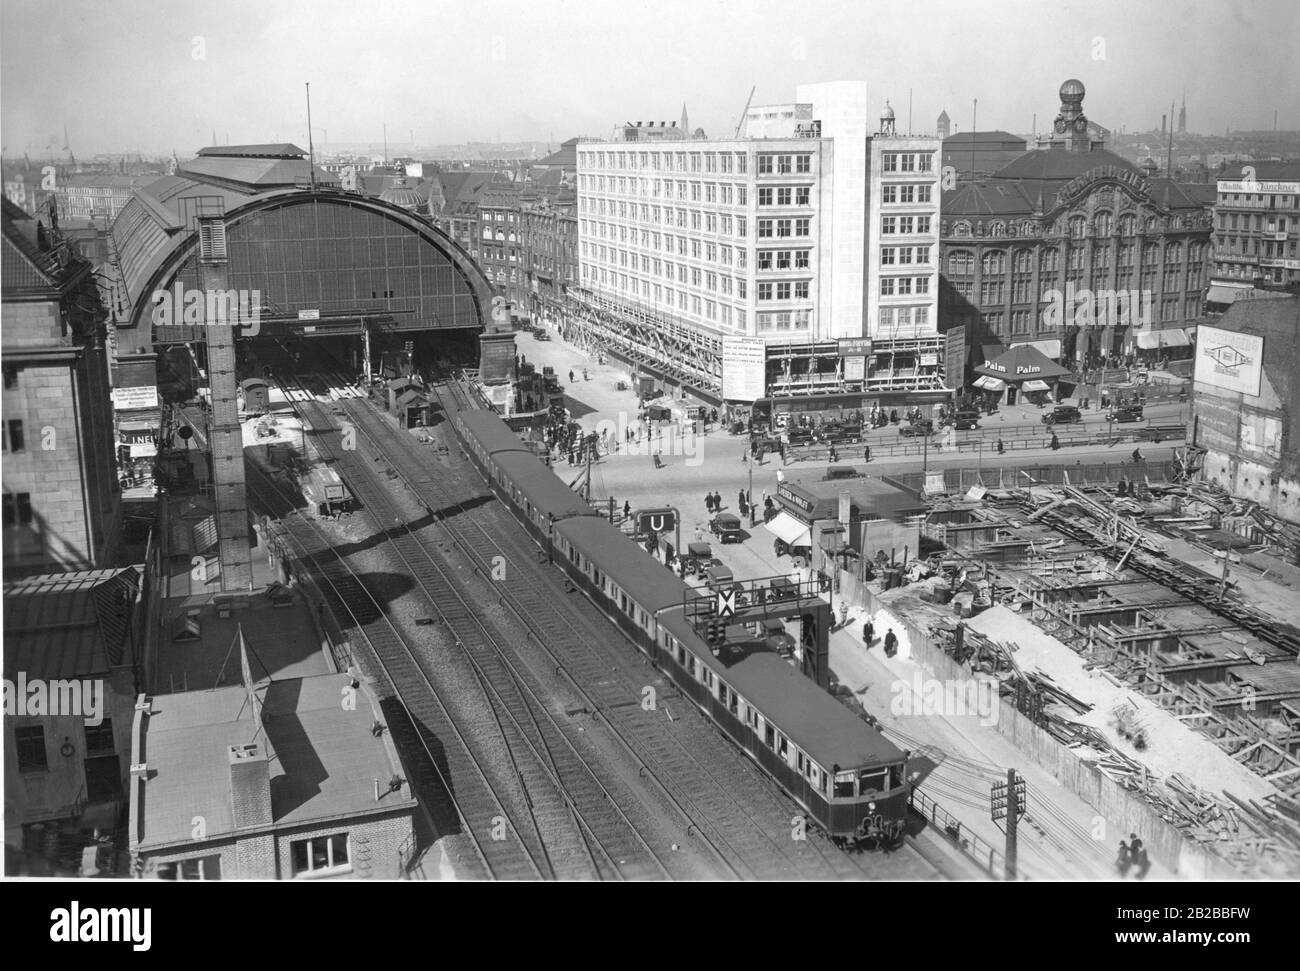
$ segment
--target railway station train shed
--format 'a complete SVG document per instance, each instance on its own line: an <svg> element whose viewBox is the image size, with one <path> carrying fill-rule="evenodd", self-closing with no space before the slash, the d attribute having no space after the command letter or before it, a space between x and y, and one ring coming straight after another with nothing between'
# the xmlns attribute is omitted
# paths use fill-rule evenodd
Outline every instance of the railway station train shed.
<svg viewBox="0 0 1300 971"><path fill-rule="evenodd" d="M139 188L112 225L112 259L101 275L112 312L118 375L116 386L154 384L153 345L203 340L201 328L184 319L183 304L191 293L206 290L198 269L200 247L227 258L225 293L238 299L241 322L254 315L258 336L305 338L352 337L352 350L375 334L403 341L427 331L477 333L490 317L491 285L467 252L441 231L409 210L342 189L332 175L309 165L305 151L291 144L208 147L173 173ZM255 328L245 327L242 336L251 337Z"/></svg>

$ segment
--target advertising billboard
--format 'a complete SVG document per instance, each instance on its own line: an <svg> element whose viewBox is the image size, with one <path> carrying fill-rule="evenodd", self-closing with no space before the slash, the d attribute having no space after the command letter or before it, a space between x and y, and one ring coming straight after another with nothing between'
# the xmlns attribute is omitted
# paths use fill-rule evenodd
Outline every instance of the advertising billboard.
<svg viewBox="0 0 1300 971"><path fill-rule="evenodd" d="M764 396L765 387L766 345L762 339L726 336L722 341L722 397L727 400L751 403Z"/></svg>
<svg viewBox="0 0 1300 971"><path fill-rule="evenodd" d="M1194 376L1195 381L1223 390L1259 397L1261 387L1264 338L1259 336L1238 333L1204 325L1197 327L1197 337Z"/></svg>

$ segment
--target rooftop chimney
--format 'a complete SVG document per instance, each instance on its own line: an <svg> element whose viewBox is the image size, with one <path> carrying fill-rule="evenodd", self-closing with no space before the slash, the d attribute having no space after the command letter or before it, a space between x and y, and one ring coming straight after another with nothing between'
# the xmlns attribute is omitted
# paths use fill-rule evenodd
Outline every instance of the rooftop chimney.
<svg viewBox="0 0 1300 971"><path fill-rule="evenodd" d="M230 763L232 804L235 828L240 828L269 825L273 821L269 777L269 764L264 746L256 742L251 744L230 746L228 750Z"/></svg>

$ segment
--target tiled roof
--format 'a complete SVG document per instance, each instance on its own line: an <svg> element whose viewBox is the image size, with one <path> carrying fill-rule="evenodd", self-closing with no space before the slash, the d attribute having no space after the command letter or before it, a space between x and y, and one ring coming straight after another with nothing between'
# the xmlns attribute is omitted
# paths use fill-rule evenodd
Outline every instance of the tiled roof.
<svg viewBox="0 0 1300 971"><path fill-rule="evenodd" d="M1133 163L1107 150L1098 150L1087 152L1068 151L1060 149L1036 149L1025 153L992 175L996 179L1022 179L1067 182L1082 174L1097 168L1112 166L1135 172L1141 171Z"/></svg>
<svg viewBox="0 0 1300 971"><path fill-rule="evenodd" d="M128 568L36 576L7 583L4 588L4 676L24 670L29 678L71 678L108 672L112 666L131 662L126 638L139 580L137 570Z"/></svg>
<svg viewBox="0 0 1300 971"><path fill-rule="evenodd" d="M1243 163L1229 167L1219 178L1232 181L1241 180L1244 166L1253 166L1256 180L1281 181L1291 181L1300 180L1300 160L1295 161L1259 161Z"/></svg>
<svg viewBox="0 0 1300 971"><path fill-rule="evenodd" d="M304 158L308 153L292 143L279 143L277 144L232 145L206 147L199 150L196 155L207 157L266 158Z"/></svg>
<svg viewBox="0 0 1300 971"><path fill-rule="evenodd" d="M941 212L945 217L966 215L970 216L993 215L1030 215L1034 210L1034 202L1025 195L1020 183L1008 182L977 181L958 184L956 188L942 193Z"/></svg>

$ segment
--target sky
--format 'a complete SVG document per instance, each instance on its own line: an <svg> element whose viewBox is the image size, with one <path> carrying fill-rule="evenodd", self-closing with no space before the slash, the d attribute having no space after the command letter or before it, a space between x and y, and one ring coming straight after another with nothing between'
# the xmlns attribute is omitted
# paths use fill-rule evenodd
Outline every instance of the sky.
<svg viewBox="0 0 1300 971"><path fill-rule="evenodd" d="M933 132L939 111L946 108L958 130L975 126L1025 134L1050 125L1059 107L1058 85L1074 76L1088 89L1083 108L1090 119L1111 129L1150 130L1185 92L1191 132L1269 128L1300 129L1300 22L1293 0L721 0L659 0L633 3L590 0L368 0L4 0L0 5L0 132L5 156L49 154L63 148L65 125L74 154L130 152L187 157L216 138L219 143L307 142L304 82L311 82L313 134L317 150L383 144L385 124L391 151L473 141L561 141L574 135L607 136L623 121L677 120L685 101L692 125L719 136L733 131L755 84L754 105L790 102L799 83L864 79L872 102L892 102L901 128Z"/></svg>

